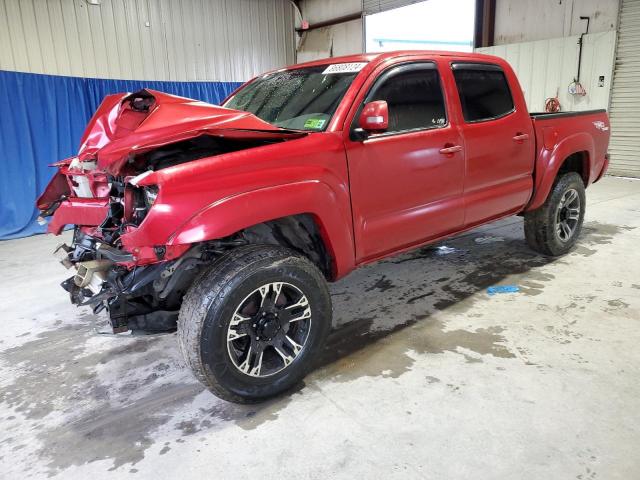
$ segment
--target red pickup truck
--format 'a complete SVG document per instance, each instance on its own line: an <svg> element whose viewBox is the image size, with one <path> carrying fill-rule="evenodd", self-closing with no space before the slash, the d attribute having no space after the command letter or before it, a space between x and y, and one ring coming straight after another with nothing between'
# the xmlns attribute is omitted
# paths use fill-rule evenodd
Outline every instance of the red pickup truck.
<svg viewBox="0 0 640 480"><path fill-rule="evenodd" d="M76 156L55 164L60 168L36 204L51 233L59 234L65 225L75 225L73 242L55 250L64 265L77 271L62 284L76 304L107 311L115 333L130 329L177 331L181 350L198 379L216 394L231 401L255 401L289 389L306 374L330 330L332 306L326 282L337 280L361 265L441 239L509 215L523 215L526 242L544 255L562 255L571 249L579 235L585 211L585 188L606 173L609 123L605 110L529 115L520 86L510 66L500 58L476 54L408 51L343 57L296 65L257 77L234 91L221 107L149 90L106 97L89 123Z"/></svg>

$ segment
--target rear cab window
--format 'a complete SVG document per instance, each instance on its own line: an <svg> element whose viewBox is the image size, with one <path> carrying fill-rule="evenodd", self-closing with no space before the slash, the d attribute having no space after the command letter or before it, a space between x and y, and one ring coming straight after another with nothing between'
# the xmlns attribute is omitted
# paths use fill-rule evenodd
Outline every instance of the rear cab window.
<svg viewBox="0 0 640 480"><path fill-rule="evenodd" d="M496 64L463 63L452 63L452 68L462 108L464 120L468 123L481 122L497 119L514 112L514 104L508 82L503 70Z"/></svg>

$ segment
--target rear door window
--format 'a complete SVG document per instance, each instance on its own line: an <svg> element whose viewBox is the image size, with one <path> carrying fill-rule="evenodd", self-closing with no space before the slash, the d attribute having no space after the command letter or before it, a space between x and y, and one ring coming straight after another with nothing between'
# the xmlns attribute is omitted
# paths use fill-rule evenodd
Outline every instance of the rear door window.
<svg viewBox="0 0 640 480"><path fill-rule="evenodd" d="M514 104L506 77L501 68L496 65L455 63L452 66L465 121L470 122L481 122L502 117L514 111Z"/></svg>

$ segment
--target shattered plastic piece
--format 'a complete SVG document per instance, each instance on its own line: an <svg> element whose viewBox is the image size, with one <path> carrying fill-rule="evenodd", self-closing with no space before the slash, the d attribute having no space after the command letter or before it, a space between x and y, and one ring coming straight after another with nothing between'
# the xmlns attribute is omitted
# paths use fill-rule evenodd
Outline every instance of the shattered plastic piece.
<svg viewBox="0 0 640 480"><path fill-rule="evenodd" d="M520 290L518 286L514 285L501 285L497 286L488 287L486 292L490 295L493 295L499 293L516 293Z"/></svg>

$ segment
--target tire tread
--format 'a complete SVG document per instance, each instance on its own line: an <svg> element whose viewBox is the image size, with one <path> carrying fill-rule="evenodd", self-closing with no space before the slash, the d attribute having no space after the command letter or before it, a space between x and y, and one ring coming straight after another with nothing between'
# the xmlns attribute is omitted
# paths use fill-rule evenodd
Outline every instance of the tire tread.
<svg viewBox="0 0 640 480"><path fill-rule="evenodd" d="M252 403L261 399L249 399L231 392L221 384L202 358L201 343L203 329L209 310L218 308L233 288L232 279L243 271L269 258L273 262L289 262L305 270L320 281L328 298L328 289L321 273L309 260L284 247L267 245L252 245L244 247L238 247L222 257L196 278L184 298L178 319L178 337L180 349L187 366L191 369L198 380L220 398L236 403Z"/></svg>
<svg viewBox="0 0 640 480"><path fill-rule="evenodd" d="M524 213L524 229L526 242L532 250L548 256L558 256L567 253L574 245L580 233L585 211L585 197L584 184L579 174L574 171L558 176L544 204L537 209ZM560 246L555 238L555 209L563 193L569 186L574 188L579 192L582 209L576 233L570 241Z"/></svg>

